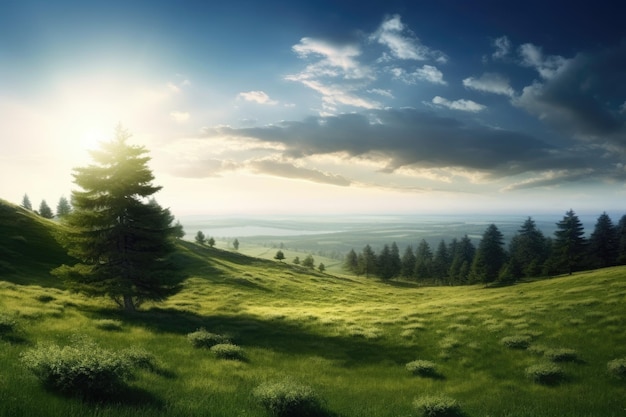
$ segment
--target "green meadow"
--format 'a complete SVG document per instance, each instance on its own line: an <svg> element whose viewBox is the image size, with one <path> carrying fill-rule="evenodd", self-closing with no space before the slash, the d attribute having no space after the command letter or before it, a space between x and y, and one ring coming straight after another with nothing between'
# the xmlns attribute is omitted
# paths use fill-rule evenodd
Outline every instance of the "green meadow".
<svg viewBox="0 0 626 417"><path fill-rule="evenodd" d="M68 259L53 238L59 226L2 202L0 214L0 416L271 416L253 392L264 384L287 381L308 386L321 402L315 415L343 417L429 416L414 403L437 396L456 401L457 408L441 414L471 417L623 416L626 412L626 381L608 372L608 362L626 357L626 267L617 267L493 288L481 286L421 287L406 281L385 282L342 274L334 267L330 275L292 265L289 253L285 263L181 241L176 256L186 275L180 292L163 303L142 305L139 312L125 313L107 299L93 299L69 293L47 271ZM150 355L151 365L137 370L119 395L104 402L80 399L70 393L60 394L46 386L24 365L23 354L45 343L69 346L84 338L113 353L135 348ZM201 329L222 336L239 348L236 358L225 359L212 349L194 346L187 335ZM552 377L544 380L538 371L558 369Z"/></svg>

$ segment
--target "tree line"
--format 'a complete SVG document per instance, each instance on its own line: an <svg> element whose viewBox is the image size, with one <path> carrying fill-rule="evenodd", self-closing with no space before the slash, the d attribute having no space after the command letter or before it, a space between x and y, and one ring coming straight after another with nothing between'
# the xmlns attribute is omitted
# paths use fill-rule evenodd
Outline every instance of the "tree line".
<svg viewBox="0 0 626 417"><path fill-rule="evenodd" d="M412 246L406 247L402 255L396 243L385 244L380 252L376 253L368 243L358 254L353 248L345 257L344 267L351 272L360 275L377 277L386 280L397 278L413 280L427 284L444 285L458 285L478 283L512 283L524 278L556 275L578 271L626 264L626 215L622 216L616 226L606 213L600 215L590 236L586 239L583 225L573 210L568 210L559 223L553 237L546 237L531 217L526 219L505 248L503 235L495 224L490 224L485 230L477 247L467 235L459 239L453 239L449 244L442 239L434 251L426 241L422 240L415 250Z"/></svg>
<svg viewBox="0 0 626 417"><path fill-rule="evenodd" d="M39 210L34 210L28 194L24 194L22 201L21 206L26 209L32 211L37 214L44 218L53 219L55 215L51 208L48 204L44 198L39 205ZM56 209L56 217L61 218L71 213L72 207L70 203L66 197L62 196L59 200Z"/></svg>

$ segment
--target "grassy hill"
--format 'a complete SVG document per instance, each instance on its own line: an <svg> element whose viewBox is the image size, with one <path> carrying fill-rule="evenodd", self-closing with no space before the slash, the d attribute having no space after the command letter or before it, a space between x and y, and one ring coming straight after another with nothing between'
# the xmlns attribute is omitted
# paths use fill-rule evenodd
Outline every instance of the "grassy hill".
<svg viewBox="0 0 626 417"><path fill-rule="evenodd" d="M465 417L504 416L622 416L626 407L625 382L607 374L607 362L626 356L626 267L612 268L501 288L485 288L480 286L427 288L401 282L389 284L367 279L310 272L288 263L281 263L181 242L179 258L189 275L180 293L161 304L144 305L141 312L126 314L104 299L89 299L47 286L49 279L43 267L54 262L54 256L38 257L41 252L30 247L24 252L3 237L2 250L16 252L9 265L17 271L15 279L0 281L0 314L17 322L10 332L0 333L0 416L270 416L252 394L258 385L287 378L308 385L322 399L324 416L419 416L412 402L426 396L444 396L457 400ZM57 394L43 387L21 362L21 354L47 341L67 346L77 335L89 338L112 352L135 347L154 355L156 366L137 372L127 391L114 401L96 404ZM186 336L200 328L228 337L244 353L244 360L220 360L207 349L194 348ZM526 375L527 368L550 363L559 367L564 374L551 384L536 383ZM419 359L432 362L436 370L417 376L406 370L405 364ZM57 246L40 238L27 234L27 243ZM28 217L33 222L52 234L53 224ZM33 258L32 277L22 259Z"/></svg>
<svg viewBox="0 0 626 417"><path fill-rule="evenodd" d="M36 283L48 286L60 286L46 273L52 268L71 261L64 250L54 237L59 230L59 225L30 211L0 199L0 278L20 283ZM43 276L49 276L49 281Z"/></svg>

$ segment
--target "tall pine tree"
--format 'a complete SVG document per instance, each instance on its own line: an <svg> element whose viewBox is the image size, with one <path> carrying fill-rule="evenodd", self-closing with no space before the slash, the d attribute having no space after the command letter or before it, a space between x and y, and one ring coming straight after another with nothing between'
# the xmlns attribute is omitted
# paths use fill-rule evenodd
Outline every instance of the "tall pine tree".
<svg viewBox="0 0 626 417"><path fill-rule="evenodd" d="M167 258L175 249L174 244L177 229L173 224L173 217L168 210L160 207L152 197L161 187L152 184L154 177L147 165L150 158L144 155L148 152L144 147L128 145L129 132L118 126L113 140L101 144L100 150L90 151L94 164L74 169L74 181L83 191L72 191L74 211L65 217L71 229L66 241L70 254L80 261L73 266L64 265L54 270L55 274L65 279L71 289L93 296L109 296L125 309L133 311L144 300L163 300L177 290L175 270Z"/></svg>
<svg viewBox="0 0 626 417"><path fill-rule="evenodd" d="M487 228L483 235L478 247L471 269L471 281L478 282L491 283L498 279L500 271L506 260L506 253L504 249L503 236L495 224L491 224Z"/></svg>
<svg viewBox="0 0 626 417"><path fill-rule="evenodd" d="M555 256L556 264L561 272L566 272L571 275L573 271L580 270L583 266L583 258L586 248L586 240L584 237L584 227L576 214L570 209L565 215L561 221L557 223L557 229L555 233L553 256Z"/></svg>
<svg viewBox="0 0 626 417"><path fill-rule="evenodd" d="M612 221L605 211L598 219L593 232L590 237L588 246L589 250L590 260L593 267L601 268L615 265L617 260L619 247L618 229L613 225Z"/></svg>

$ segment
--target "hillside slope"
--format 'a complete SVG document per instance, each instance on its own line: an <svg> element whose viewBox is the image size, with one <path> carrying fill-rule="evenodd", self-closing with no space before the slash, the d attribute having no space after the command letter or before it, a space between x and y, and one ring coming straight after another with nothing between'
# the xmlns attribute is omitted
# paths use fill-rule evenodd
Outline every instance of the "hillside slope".
<svg viewBox="0 0 626 417"><path fill-rule="evenodd" d="M404 282L385 283L372 279L334 276L275 261L252 258L233 252L181 242L176 257L188 276L180 292L162 303L143 305L140 313L124 313L107 300L86 298L58 289L0 282L0 311L17 319L20 331L9 338L0 336L0 416L81 416L85 415L142 417L269 415L251 394L264 381L296 380L308 385L322 398L325 412L320 416L347 417L367 416L374 417L419 416L412 402L425 396L445 396L458 400L464 417L504 416L551 417L622 416L626 401L623 394L626 382L607 374L607 362L626 356L626 267L618 267L499 288L476 286L427 288ZM42 342L69 344L78 335L90 338L108 349L121 350L133 346L147 351L157 359L158 370L140 372L131 383L129 396L113 403L96 405L46 390L20 363L20 354ZM186 337L200 327L225 336L244 350L245 360L219 360L206 349L195 349ZM533 382L525 373L529 367L547 364L558 366L564 374L555 383L546 385ZM417 359L431 361L437 371L426 375L412 375L404 365ZM37 242L33 224L27 242ZM28 217L46 229L51 224ZM14 260L15 268L27 267ZM38 251L27 249L31 257ZM565 359L554 355L565 352Z"/></svg>
<svg viewBox="0 0 626 417"><path fill-rule="evenodd" d="M5 280L9 280L20 284L33 283L44 285L58 286L58 282L49 275L49 271L62 263L71 261L71 259L55 238L55 234L59 231L60 226L54 221L45 219L30 211L0 199L0 277Z"/></svg>

